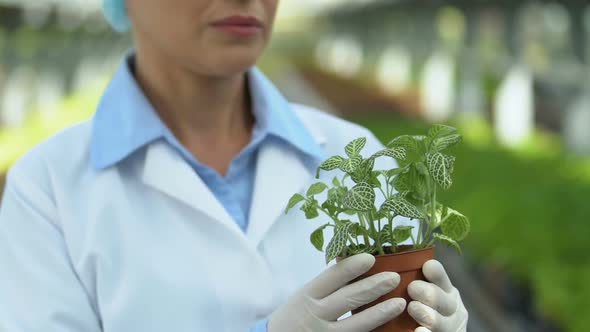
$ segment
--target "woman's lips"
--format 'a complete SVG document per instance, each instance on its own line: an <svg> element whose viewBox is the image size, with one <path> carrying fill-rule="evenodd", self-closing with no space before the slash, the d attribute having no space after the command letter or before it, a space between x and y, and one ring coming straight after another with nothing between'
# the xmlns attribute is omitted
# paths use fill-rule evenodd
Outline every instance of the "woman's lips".
<svg viewBox="0 0 590 332"><path fill-rule="evenodd" d="M257 34L262 30L263 26L261 22L254 17L250 16L241 16L237 15L235 16L231 16L215 22L211 25L219 30L231 35L242 37L248 37L253 36Z"/></svg>

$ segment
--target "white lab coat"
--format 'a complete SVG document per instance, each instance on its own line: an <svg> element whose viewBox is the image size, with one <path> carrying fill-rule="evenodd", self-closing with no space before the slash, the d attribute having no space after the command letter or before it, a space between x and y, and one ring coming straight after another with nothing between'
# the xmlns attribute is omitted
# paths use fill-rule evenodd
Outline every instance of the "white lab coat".
<svg viewBox="0 0 590 332"><path fill-rule="evenodd" d="M156 143L112 167L98 172L89 165L89 142L91 135L91 120L66 129L32 150L13 167L8 176L8 187L0 217L0 227L9 227L10 233L0 231L0 263L13 264L27 260L26 266L18 266L7 283L0 283L0 289L20 302L13 307L0 300L0 322L12 321L6 315L29 317L30 321L17 323L29 332L85 331L148 332L163 331L186 332L207 331L226 332L247 331L256 321L266 317L298 289L325 269L324 255L308 243L311 232L328 221L325 215L309 222L298 209L285 214L286 203L295 192L302 192L315 182L315 170L307 169L296 153L269 143L260 149L249 226L244 234L186 161L165 143ZM365 128L302 105L291 105L327 157L343 154L345 145L355 138L365 136L368 140L363 156L384 148L379 141ZM321 180L328 184L336 173L323 172Z"/></svg>

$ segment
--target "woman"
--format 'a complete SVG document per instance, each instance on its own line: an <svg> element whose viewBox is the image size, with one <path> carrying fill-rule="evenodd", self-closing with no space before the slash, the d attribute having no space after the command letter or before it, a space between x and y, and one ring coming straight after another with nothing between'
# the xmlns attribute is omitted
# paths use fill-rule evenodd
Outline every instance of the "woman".
<svg viewBox="0 0 590 332"><path fill-rule="evenodd" d="M369 331L400 314L407 307L404 299L394 299L337 322L341 315L392 290L399 283L399 274L385 273L346 285L373 265L372 255L358 255L325 270L321 255L305 242L316 224L301 222L297 214L282 214L287 199L312 181L314 169L324 157L338 153L354 137L367 136L369 149L375 151L383 147L366 129L303 106L288 103L260 71L253 67L270 38L278 0L116 0L106 2L107 16L120 31L131 27L136 47L114 76L91 120L64 130L29 152L10 169L0 214L0 330L8 332L253 331ZM416 331L451 332L466 331L467 313L458 294L438 261L429 261L423 269L430 282L415 282L409 289L414 300L407 308L423 326Z"/></svg>

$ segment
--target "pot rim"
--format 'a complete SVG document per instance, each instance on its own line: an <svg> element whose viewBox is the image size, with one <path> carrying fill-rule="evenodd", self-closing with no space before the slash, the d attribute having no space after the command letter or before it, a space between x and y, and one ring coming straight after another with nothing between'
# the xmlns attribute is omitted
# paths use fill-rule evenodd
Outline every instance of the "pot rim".
<svg viewBox="0 0 590 332"><path fill-rule="evenodd" d="M375 255L375 258L381 257L385 257L398 256L407 255L416 253L424 251L427 251L434 250L436 246L435 247L434 245L429 247L416 250L410 250L398 253L387 254L383 255Z"/></svg>

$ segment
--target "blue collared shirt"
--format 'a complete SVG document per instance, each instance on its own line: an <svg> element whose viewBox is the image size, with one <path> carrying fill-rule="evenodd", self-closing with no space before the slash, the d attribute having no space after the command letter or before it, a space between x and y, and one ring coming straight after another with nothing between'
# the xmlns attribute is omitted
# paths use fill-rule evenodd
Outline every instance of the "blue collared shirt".
<svg viewBox="0 0 590 332"><path fill-rule="evenodd" d="M170 130L161 120L137 83L131 69L135 59L131 55L117 72L100 103L94 119L93 137L91 149L91 158L94 168L100 169L112 166L137 150L159 139L163 139L178 151L197 173L242 229L246 231L254 181L257 151L260 146L269 140L280 140L285 146L315 160L322 158L322 153L302 125L292 112L280 111L288 107L288 103L261 71L254 67L247 72L248 83L251 96L253 114L256 119L251 142L232 160L226 176L222 176L212 168L200 162L181 144Z"/></svg>
<svg viewBox="0 0 590 332"><path fill-rule="evenodd" d="M245 231L248 225L248 218L253 189L258 148L270 140L278 140L287 149L292 149L310 161L316 162L324 157L322 152L294 113L289 111L289 104L274 86L258 68L254 67L247 72L247 78L255 121L251 142L232 160L226 176L222 176L212 168L200 162L179 142L171 131L161 120L135 79L133 73L134 58L131 54L115 74L102 99L93 120L93 135L91 149L91 165L98 170L113 166L136 151L158 140L164 140L178 151L192 167L241 228ZM261 321L250 331L257 332L266 331L266 321Z"/></svg>

